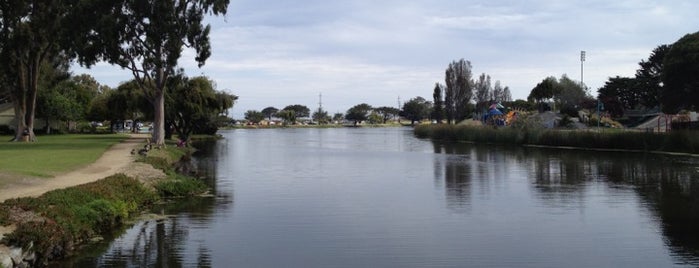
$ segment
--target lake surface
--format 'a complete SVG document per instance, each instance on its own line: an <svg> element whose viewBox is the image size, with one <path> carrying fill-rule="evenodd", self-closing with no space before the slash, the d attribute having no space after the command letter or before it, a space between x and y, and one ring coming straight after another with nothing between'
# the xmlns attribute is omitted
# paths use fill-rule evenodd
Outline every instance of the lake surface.
<svg viewBox="0 0 699 268"><path fill-rule="evenodd" d="M439 143L415 138L410 128L340 128L336 129L240 129L223 132L224 140L199 145L203 149L197 159L200 171L206 173L215 197L193 198L172 203L154 210L172 216L167 219L140 222L87 251L83 256L64 262L64 266L91 267L442 267L699 267L699 159L685 156L590 152L584 151Z"/></svg>

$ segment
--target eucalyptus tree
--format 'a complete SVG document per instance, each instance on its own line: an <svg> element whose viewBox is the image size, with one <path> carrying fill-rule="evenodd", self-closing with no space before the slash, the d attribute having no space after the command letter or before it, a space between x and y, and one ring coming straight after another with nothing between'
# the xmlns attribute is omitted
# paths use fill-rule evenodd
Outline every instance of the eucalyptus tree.
<svg viewBox="0 0 699 268"><path fill-rule="evenodd" d="M15 141L21 140L24 133L28 134L30 140L35 141L33 129L41 71L41 66L49 60L60 55L63 50L66 32L72 30L69 13L74 11L74 0L59 0L51 1L29 0L15 0L13 1L0 1L0 63L0 81L5 89L6 96L9 96L14 106L16 127Z"/></svg>
<svg viewBox="0 0 699 268"><path fill-rule="evenodd" d="M199 67L203 66L212 53L209 39L210 25L204 25L204 17L209 14L217 15L226 13L229 0L182 0L174 1L152 0L117 0L113 1L82 1L79 14L72 19L79 30L72 37L75 53L80 63L89 66L103 60L131 71L137 83L153 106L154 113L152 142L163 145L165 134L165 98L168 78L176 74L178 62L185 47L192 49Z"/></svg>
<svg viewBox="0 0 699 268"><path fill-rule="evenodd" d="M295 113L295 117L297 118L301 118L308 117L310 116L310 110L307 106L299 104L293 104L295 105L290 105L286 106L283 110L292 111L296 112Z"/></svg>

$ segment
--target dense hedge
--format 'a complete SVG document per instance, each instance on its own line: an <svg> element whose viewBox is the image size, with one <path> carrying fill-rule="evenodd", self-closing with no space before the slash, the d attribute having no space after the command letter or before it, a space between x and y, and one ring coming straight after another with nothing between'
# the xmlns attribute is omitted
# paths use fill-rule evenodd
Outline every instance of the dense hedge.
<svg viewBox="0 0 699 268"><path fill-rule="evenodd" d="M612 130L597 131L589 130L570 130L527 128L499 128L472 126L438 124L416 126L414 132L416 136L422 138L429 138L437 140L505 144L555 146L602 149L649 151L659 151L689 153L699 153L699 132L694 131L678 130L667 133L639 132L634 131Z"/></svg>

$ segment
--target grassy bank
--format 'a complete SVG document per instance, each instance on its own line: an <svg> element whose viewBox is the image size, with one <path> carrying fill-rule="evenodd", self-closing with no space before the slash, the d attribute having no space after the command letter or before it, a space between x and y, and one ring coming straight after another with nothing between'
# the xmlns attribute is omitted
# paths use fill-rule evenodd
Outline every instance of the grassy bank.
<svg viewBox="0 0 699 268"><path fill-rule="evenodd" d="M20 176L43 177L50 177L56 174L66 172L94 162L111 146L122 141L129 136L121 134L88 135L71 134L66 135L38 136L39 141L30 143L20 142L0 142L0 154L3 155L3 159L0 163L0 172L9 177ZM0 136L0 140L5 141L10 140L11 136Z"/></svg>
<svg viewBox="0 0 699 268"><path fill-rule="evenodd" d="M183 165L192 149L169 146L164 149L150 151L148 156L139 160L150 164L164 171L167 177L148 186L135 179L119 174L91 183L69 188L51 191L36 198L20 198L7 200L0 205L0 225L5 226L12 224L17 227L15 231L4 238L1 243L34 250L41 265L47 265L48 261L58 259L71 254L78 246L97 236L110 232L123 225L126 220L146 209L163 198L189 196L201 194L207 191L207 186L199 180L175 172L179 165Z"/></svg>
<svg viewBox="0 0 699 268"><path fill-rule="evenodd" d="M566 130L531 128L497 128L488 127L436 124L434 125L421 125L416 127L414 132L417 137L439 140L481 143L528 145L571 147L594 149L628 150L643 151L659 151L685 153L699 154L699 133L688 131L674 131L667 133L657 133L615 130L594 131L590 130Z"/></svg>

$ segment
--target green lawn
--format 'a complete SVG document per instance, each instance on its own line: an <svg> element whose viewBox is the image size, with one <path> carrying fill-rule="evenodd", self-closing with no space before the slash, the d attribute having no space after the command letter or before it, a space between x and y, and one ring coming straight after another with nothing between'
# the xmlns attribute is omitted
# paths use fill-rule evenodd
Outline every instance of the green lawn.
<svg viewBox="0 0 699 268"><path fill-rule="evenodd" d="M98 135L76 134L62 135L38 136L38 142L29 143L19 142L7 142L12 138L8 136L0 136L0 173L1 177L10 178L20 176L43 177L49 177L81 167L96 161L110 146L129 137L125 134L102 134Z"/></svg>

